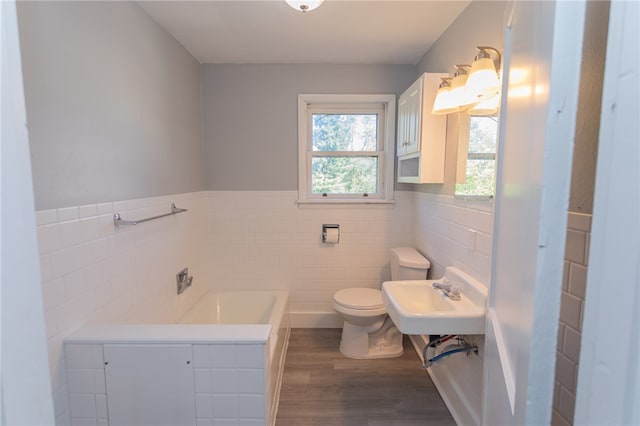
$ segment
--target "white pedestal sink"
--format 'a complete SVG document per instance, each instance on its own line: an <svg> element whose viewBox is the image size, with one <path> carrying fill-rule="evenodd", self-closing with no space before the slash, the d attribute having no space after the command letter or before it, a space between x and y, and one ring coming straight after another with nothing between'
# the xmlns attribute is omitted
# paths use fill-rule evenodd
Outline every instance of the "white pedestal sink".
<svg viewBox="0 0 640 426"><path fill-rule="evenodd" d="M446 267L444 278L436 280L385 281L382 286L382 297L388 314L398 329L404 334L419 335L435 334L439 335L452 334L484 334L487 296L487 289L478 281L455 267ZM460 290L461 296L459 301L453 300L446 296L441 290L432 288L435 282L456 285Z"/></svg>

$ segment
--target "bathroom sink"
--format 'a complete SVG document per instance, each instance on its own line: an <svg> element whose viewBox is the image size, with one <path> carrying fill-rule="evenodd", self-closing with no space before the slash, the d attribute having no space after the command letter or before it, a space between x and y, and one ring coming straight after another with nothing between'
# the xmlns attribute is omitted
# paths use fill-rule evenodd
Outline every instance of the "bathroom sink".
<svg viewBox="0 0 640 426"><path fill-rule="evenodd" d="M398 329L405 334L424 335L435 334L439 335L452 334L485 334L485 324L487 289L479 282L469 275L454 267L447 267L443 278L436 280L387 281L382 284L382 298L388 314ZM432 288L435 282L447 285L452 284L460 289L460 300L453 300L444 294L442 290Z"/></svg>

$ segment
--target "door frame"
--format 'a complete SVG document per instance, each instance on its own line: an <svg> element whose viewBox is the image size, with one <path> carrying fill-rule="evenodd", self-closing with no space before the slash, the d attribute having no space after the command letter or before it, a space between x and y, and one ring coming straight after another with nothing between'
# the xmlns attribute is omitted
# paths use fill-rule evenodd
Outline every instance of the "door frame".
<svg viewBox="0 0 640 426"><path fill-rule="evenodd" d="M640 295L640 168L639 93L640 67L638 55L640 50L639 35L640 7L637 1L611 1L601 115L591 238L575 411L575 424L591 425L608 424L640 424Z"/></svg>
<svg viewBox="0 0 640 426"><path fill-rule="evenodd" d="M505 19L505 64L499 145L499 156L509 155L509 163L499 161L495 204L492 270L485 345L483 395L483 424L516 424L529 425L548 424L551 419L554 371L570 185L578 96L586 0L572 2L509 2Z"/></svg>

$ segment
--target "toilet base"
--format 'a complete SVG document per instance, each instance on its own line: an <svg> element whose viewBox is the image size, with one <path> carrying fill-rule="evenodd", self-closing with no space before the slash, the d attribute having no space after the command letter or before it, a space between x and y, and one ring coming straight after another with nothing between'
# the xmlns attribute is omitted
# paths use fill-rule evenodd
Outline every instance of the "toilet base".
<svg viewBox="0 0 640 426"><path fill-rule="evenodd" d="M371 327L365 327L359 326L346 322L344 323L340 347L340 352L347 357L355 359L364 359L391 358L398 357L403 355L403 335L395 326L389 317L386 317L380 328L374 331L370 332Z"/></svg>

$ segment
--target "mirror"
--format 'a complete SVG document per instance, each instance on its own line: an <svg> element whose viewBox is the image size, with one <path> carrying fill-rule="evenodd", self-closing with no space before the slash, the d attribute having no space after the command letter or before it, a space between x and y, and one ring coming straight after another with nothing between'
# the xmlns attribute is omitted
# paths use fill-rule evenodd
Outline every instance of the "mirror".
<svg viewBox="0 0 640 426"><path fill-rule="evenodd" d="M456 197L480 199L491 199L495 193L496 155L498 124L498 116L490 116L470 115L463 112L458 114L459 124L459 133L457 166L455 192Z"/></svg>

